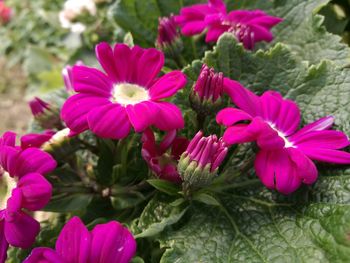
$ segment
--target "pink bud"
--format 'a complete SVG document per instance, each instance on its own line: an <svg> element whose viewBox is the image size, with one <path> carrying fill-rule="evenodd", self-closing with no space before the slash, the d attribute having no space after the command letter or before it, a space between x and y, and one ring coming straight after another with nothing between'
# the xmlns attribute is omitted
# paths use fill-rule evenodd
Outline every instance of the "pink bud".
<svg viewBox="0 0 350 263"><path fill-rule="evenodd" d="M161 47L172 44L179 36L178 32L177 31L175 20L173 15L172 15L168 17L161 17L159 18L158 31L158 35L156 43L158 47Z"/></svg>
<svg viewBox="0 0 350 263"><path fill-rule="evenodd" d="M45 111L50 109L50 107L48 103L44 101L37 97L36 97L30 101L29 104L31 111L34 116L38 116L44 113Z"/></svg>

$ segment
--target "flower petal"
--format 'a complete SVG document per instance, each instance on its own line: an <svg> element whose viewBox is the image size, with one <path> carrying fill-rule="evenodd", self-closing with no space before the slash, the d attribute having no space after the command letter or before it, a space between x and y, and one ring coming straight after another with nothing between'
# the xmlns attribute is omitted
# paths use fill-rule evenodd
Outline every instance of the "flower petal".
<svg viewBox="0 0 350 263"><path fill-rule="evenodd" d="M295 132L295 131L298 127L300 123L300 111L296 103L290 100L283 100L281 104L280 111L279 115L277 119L276 126L279 130L283 132L285 136L289 136L291 134Z"/></svg>
<svg viewBox="0 0 350 263"><path fill-rule="evenodd" d="M130 121L136 132L140 132L144 131L147 127L151 126L154 122L154 117L156 116L157 112L156 108L152 104L145 101L134 105L128 105L126 108L126 112Z"/></svg>
<svg viewBox="0 0 350 263"><path fill-rule="evenodd" d="M182 116L182 114L179 108L173 104L172 104L168 102L153 102L153 105L158 108L158 112L156 117L154 119L154 126L161 130L166 131L177 129L182 129L184 126L184 120Z"/></svg>
<svg viewBox="0 0 350 263"><path fill-rule="evenodd" d="M34 172L35 173L46 174L54 170L57 164L50 154L41 150L37 148L28 148L18 153L16 171L14 175L20 177L26 174Z"/></svg>
<svg viewBox="0 0 350 263"><path fill-rule="evenodd" d="M25 249L29 248L34 242L36 237L38 234L40 229L40 225L37 221L27 214L23 212L18 212L14 218L10 221L5 220L5 235L6 239L11 246L18 247Z"/></svg>
<svg viewBox="0 0 350 263"><path fill-rule="evenodd" d="M299 147L300 150L307 156L311 159L314 160L328 163L343 164L350 164L350 153L343 151L336 150L330 149L319 148L311 147L313 148L305 147Z"/></svg>
<svg viewBox="0 0 350 263"><path fill-rule="evenodd" d="M346 147L350 144L350 142L348 138L344 133L340 131L328 130L324 130L322 131L311 131L307 133L302 134L301 136L293 137L293 143L297 145L299 147L318 148L335 149L340 149Z"/></svg>
<svg viewBox="0 0 350 263"><path fill-rule="evenodd" d="M38 210L44 207L50 200L52 192L52 186L41 174L37 173L31 173L27 174L20 178L17 187L21 190L22 194L22 207L28 209L32 211Z"/></svg>
<svg viewBox="0 0 350 263"><path fill-rule="evenodd" d="M107 74L110 79L114 82L117 82L120 78L119 79L118 69L115 63L117 59L118 58L114 57L114 53L112 49L108 43L104 42L102 42L97 45L95 49L96 56L100 64ZM118 45L122 45L128 47L124 44L115 44Z"/></svg>
<svg viewBox="0 0 350 263"><path fill-rule="evenodd" d="M150 48L148 49L144 49L144 51L142 55L138 60L137 69L137 75L138 75L136 84L137 84L144 87L149 87L153 84L154 80L160 71L164 64L164 56L162 52L154 48Z"/></svg>
<svg viewBox="0 0 350 263"><path fill-rule="evenodd" d="M234 108L225 108L218 113L216 117L216 122L219 124L226 126L226 127L231 126L237 123L238 122L246 120L251 120L252 118L249 114L242 110Z"/></svg>
<svg viewBox="0 0 350 263"><path fill-rule="evenodd" d="M261 111L260 98L252 92L244 87L238 82L227 78L224 78L224 90L230 97L233 103L253 117L259 115Z"/></svg>
<svg viewBox="0 0 350 263"><path fill-rule="evenodd" d="M16 138L16 133L15 133L11 131L9 131L5 132L2 136L1 138L0 136L0 146L9 146L13 147L15 146Z"/></svg>
<svg viewBox="0 0 350 263"><path fill-rule="evenodd" d="M327 116L305 126L301 129L291 136L290 137L291 140L297 140L297 137L302 136L302 135L312 131L320 131L329 129L333 124L334 122L334 117L330 116Z"/></svg>
<svg viewBox="0 0 350 263"><path fill-rule="evenodd" d="M114 47L114 52L113 52L115 64L116 65L117 77L119 82L128 82L132 79L129 78L134 70L131 64L135 62L131 59L132 51L127 45L123 44L116 44Z"/></svg>
<svg viewBox="0 0 350 263"><path fill-rule="evenodd" d="M157 100L170 97L171 96L175 94L178 90L183 88L186 84L186 76L180 71L176 70L166 74L158 79L152 86L149 90L149 94L152 100Z"/></svg>
<svg viewBox="0 0 350 263"><path fill-rule="evenodd" d="M49 141L56 132L52 130L46 130L45 132L40 134L38 133L30 133L25 135L21 137L21 148L24 149L32 147L39 148L46 142Z"/></svg>
<svg viewBox="0 0 350 263"><path fill-rule="evenodd" d="M85 66L74 66L72 71L73 81L74 90L81 93L93 95L98 97L102 97L109 98L113 87L113 82L103 73L99 69L92 68Z"/></svg>
<svg viewBox="0 0 350 263"><path fill-rule="evenodd" d="M31 253L23 262L24 263L61 263L63 262L62 258L58 255L56 251L50 248L40 247L36 248L34 248Z"/></svg>
<svg viewBox="0 0 350 263"><path fill-rule="evenodd" d="M7 241L4 234L4 220L0 220L0 262L5 262L7 258L7 250L9 246L8 242Z"/></svg>
<svg viewBox="0 0 350 263"><path fill-rule="evenodd" d="M88 262L89 258L89 254L91 249L91 236L89 232L85 226L82 222L78 217L74 217L69 220L63 228L57 240L56 245L56 249L57 253L61 256L64 261L65 262L84 263ZM94 262L93 260L89 262Z"/></svg>
<svg viewBox="0 0 350 263"><path fill-rule="evenodd" d="M134 255L136 251L136 242L131 233L119 223L115 221L112 221L106 224L97 225L92 231L92 238L90 254L90 262L99 263L127 263L131 260Z"/></svg>
<svg viewBox="0 0 350 263"><path fill-rule="evenodd" d="M298 177L302 178L303 179L303 183L308 184L312 184L317 180L318 172L316 167L314 163L306 156L299 150L294 148L288 148L287 150L290 158L295 164L297 168Z"/></svg>
<svg viewBox="0 0 350 263"><path fill-rule="evenodd" d="M61 118L66 124L68 128L75 132L80 133L88 129L87 114L93 109L100 106L105 105L111 103L107 98L103 98L82 94L76 94L69 98L64 104L61 111Z"/></svg>
<svg viewBox="0 0 350 263"><path fill-rule="evenodd" d="M240 143L252 142L256 139L256 135L248 132L247 130L248 124L237 124L239 125L232 126L226 129L223 136L223 140L229 145Z"/></svg>
<svg viewBox="0 0 350 263"><path fill-rule="evenodd" d="M11 175L9 176L14 176L15 174L16 169L17 165L17 157L19 153L18 149L15 148L10 146L0 146L0 167L1 167ZM1 174L1 168L0 170L0 176Z"/></svg>
<svg viewBox="0 0 350 263"><path fill-rule="evenodd" d="M88 122L90 130L97 135L103 138L120 139L125 138L129 134L131 127L130 120L129 122L128 116L124 107L123 107L118 104L109 103L109 104L95 109L91 111L88 115Z"/></svg>
<svg viewBox="0 0 350 263"><path fill-rule="evenodd" d="M199 34L203 32L206 27L206 23L203 21L190 21L192 22L188 22L182 27L181 32L183 35L187 36L191 36Z"/></svg>

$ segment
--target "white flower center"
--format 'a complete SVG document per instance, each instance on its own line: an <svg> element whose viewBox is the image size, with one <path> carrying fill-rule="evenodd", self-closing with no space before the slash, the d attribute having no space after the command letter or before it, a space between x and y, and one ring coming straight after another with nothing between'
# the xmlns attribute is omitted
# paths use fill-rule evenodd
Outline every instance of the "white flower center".
<svg viewBox="0 0 350 263"><path fill-rule="evenodd" d="M113 86L111 101L115 103L118 103L124 106L129 105L133 105L139 103L143 101L147 101L150 98L147 90L141 86L134 84L124 83L120 83Z"/></svg>
<svg viewBox="0 0 350 263"><path fill-rule="evenodd" d="M287 148L291 147L296 148L293 143L288 140L285 134L277 129L273 123L269 123L270 127L277 132L279 137L280 137L284 140L285 146L285 148Z"/></svg>
<svg viewBox="0 0 350 263"><path fill-rule="evenodd" d="M9 176L10 175L6 172L5 172L1 175L0 176L0 210L6 209L7 205L7 200L11 197L12 191L17 185L16 179L13 178Z"/></svg>

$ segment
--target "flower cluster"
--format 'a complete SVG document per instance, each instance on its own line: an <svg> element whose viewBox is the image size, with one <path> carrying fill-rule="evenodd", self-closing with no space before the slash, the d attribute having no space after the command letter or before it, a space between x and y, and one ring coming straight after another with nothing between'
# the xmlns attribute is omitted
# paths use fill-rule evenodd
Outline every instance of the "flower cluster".
<svg viewBox="0 0 350 263"><path fill-rule="evenodd" d="M108 262L113 263L129 263L136 251L136 242L129 230L124 227L118 222L114 221L104 224L96 225L90 233L78 217L74 217L69 220L62 230L56 242L55 251L54 249L42 247L34 249L24 263L51 262L59 262L104 263Z"/></svg>
<svg viewBox="0 0 350 263"><path fill-rule="evenodd" d="M24 149L15 145L16 134L7 131L0 139L0 180L6 181L6 185L11 189L8 189L8 196L1 205L0 216L0 262L4 262L6 258L6 252L9 245L22 248L27 248L32 245L40 229L39 223L29 215L27 211L35 211L44 207L50 201L52 188L50 183L43 176L52 171L56 166L56 161L48 154L36 148L31 147Z"/></svg>
<svg viewBox="0 0 350 263"><path fill-rule="evenodd" d="M185 7L181 9L180 15L176 16L176 21L182 29L182 34L189 36L200 34L207 28L206 38L206 42L216 42L221 35L226 32L232 33L238 41L242 43L246 49L253 49L256 42L264 41L269 42L273 40L273 36L270 31L272 27L283 21L281 18L270 16L260 10L235 10L227 13L226 6L222 0L208 0L208 4L197 4L189 7Z"/></svg>

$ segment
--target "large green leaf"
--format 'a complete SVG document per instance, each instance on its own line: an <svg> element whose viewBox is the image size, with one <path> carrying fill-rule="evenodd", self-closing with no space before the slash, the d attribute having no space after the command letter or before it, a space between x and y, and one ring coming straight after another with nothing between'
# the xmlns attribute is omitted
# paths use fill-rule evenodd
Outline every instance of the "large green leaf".
<svg viewBox="0 0 350 263"><path fill-rule="evenodd" d="M349 262L350 258L350 212L349 201L350 197L349 186L350 181L349 170L337 176L329 177L321 177L317 184L310 190L304 193L304 201L277 201L275 197L266 191L255 187L254 191L239 192L222 197L222 202L227 210L227 214L223 213L219 208L199 205L195 206L187 213L192 215L185 224L175 231L170 230L164 233L160 239L162 247L167 248L160 262L298 262Z"/></svg>

